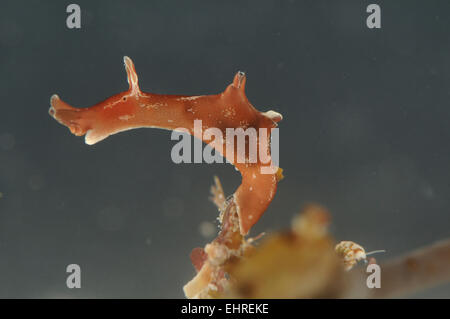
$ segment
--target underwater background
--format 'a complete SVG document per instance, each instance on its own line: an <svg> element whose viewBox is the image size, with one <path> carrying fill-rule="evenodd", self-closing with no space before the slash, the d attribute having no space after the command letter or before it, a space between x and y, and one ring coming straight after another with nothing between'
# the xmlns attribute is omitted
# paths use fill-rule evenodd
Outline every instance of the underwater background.
<svg viewBox="0 0 450 319"><path fill-rule="evenodd" d="M240 174L229 164L174 164L169 155L174 144L167 130L143 129L124 132L90 147L48 116L49 98L55 93L75 107L87 107L128 88L122 58L129 55L135 63L141 89L150 93L195 95L220 93L230 82L238 69L247 73L246 93L251 103L262 112L273 108L285 116L280 124L280 163L286 178L280 182L274 201L251 232L252 236L289 227L291 219L305 203L314 202L324 205L332 212L332 232L337 240L354 240L367 250L384 249L388 252L376 257L381 261L450 236L450 2L444 1L180 1L75 1L82 9L82 29L67 29L67 1L1 1L0 24L0 298L182 298L182 287L195 273L188 255L194 247L202 247L215 236L218 212L208 197L214 174L220 178L227 194L232 194L240 182ZM66 266L79 263L82 271L82 289L66 288ZM382 7L382 29L367 29L367 4L376 3ZM410 297L450 297L449 284Z"/></svg>

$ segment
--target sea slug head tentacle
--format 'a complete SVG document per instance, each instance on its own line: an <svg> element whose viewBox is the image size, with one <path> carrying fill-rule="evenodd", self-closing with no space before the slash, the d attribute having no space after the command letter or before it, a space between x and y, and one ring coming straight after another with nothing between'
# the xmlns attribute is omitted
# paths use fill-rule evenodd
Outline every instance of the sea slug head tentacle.
<svg viewBox="0 0 450 319"><path fill-rule="evenodd" d="M241 100L247 101L247 98L245 93L246 77L245 73L241 71L238 71L235 75L232 82L225 90L223 94L226 97L237 97L239 101L240 100L243 101Z"/></svg>
<svg viewBox="0 0 450 319"><path fill-rule="evenodd" d="M138 78L133 61L127 56L124 56L123 60L124 60L125 67L127 75L127 79L129 84L129 92L134 95L139 93L141 92L138 83Z"/></svg>
<svg viewBox="0 0 450 319"><path fill-rule="evenodd" d="M246 76L244 72L240 71L238 71L235 76L233 80L233 86L238 89L239 89L243 92L245 92Z"/></svg>
<svg viewBox="0 0 450 319"><path fill-rule="evenodd" d="M52 96L50 102L51 106L48 113L61 124L69 128L73 134L79 136L86 135L85 140L86 144L91 145L95 144L113 134L134 127L133 121L136 116L137 104L142 95L138 83L138 79L133 62L130 58L125 56L124 61L129 87L127 91L116 94L90 107L84 108L75 108L64 102L56 95Z"/></svg>
<svg viewBox="0 0 450 319"><path fill-rule="evenodd" d="M66 126L70 130L72 134L79 136L83 135L89 130L90 126L89 120L85 117L85 113L83 109L74 108L62 100L60 99L58 95L54 94L50 99L50 103L49 114L56 120L61 124Z"/></svg>

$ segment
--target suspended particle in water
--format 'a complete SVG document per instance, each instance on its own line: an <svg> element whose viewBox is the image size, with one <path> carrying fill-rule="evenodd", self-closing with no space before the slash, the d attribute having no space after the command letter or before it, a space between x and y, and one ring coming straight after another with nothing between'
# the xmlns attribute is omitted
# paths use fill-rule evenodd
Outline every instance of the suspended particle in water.
<svg viewBox="0 0 450 319"><path fill-rule="evenodd" d="M199 231L201 235L205 238L211 238L215 235L217 231L217 227L211 222L207 221L203 221L199 226Z"/></svg>

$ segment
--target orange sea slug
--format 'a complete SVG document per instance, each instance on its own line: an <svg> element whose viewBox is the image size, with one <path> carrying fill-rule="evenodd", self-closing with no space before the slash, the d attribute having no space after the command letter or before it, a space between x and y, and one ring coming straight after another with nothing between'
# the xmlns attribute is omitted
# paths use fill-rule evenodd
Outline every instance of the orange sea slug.
<svg viewBox="0 0 450 319"><path fill-rule="evenodd" d="M194 120L202 120L203 129L212 128L217 128L221 130L224 136L227 128L257 129L266 128L270 134L282 117L279 113L272 111L260 112L254 108L245 95L246 78L244 73L238 72L235 76L232 83L220 94L199 96L163 95L142 92L138 85L138 79L133 62L127 57L123 57L128 78L129 87L127 91L115 95L91 107L85 108L75 108L62 101L56 94L51 97L50 115L60 123L68 127L72 133L78 136L85 135L86 144L92 145L115 133L136 128L149 127L173 130L181 128L187 129L189 133L209 144L211 140L198 135L194 130ZM242 183L233 195L237 207L240 223L240 231L244 236L258 220L267 208L275 194L280 173L271 161L269 165L259 159L254 163L246 161L242 164L235 160L238 152L234 149L234 155L227 156L227 152L211 144L218 151L239 170L242 176ZM267 145L266 139L260 139L258 133L257 140L258 147L267 149L267 154L270 159L270 149ZM270 166L275 169L268 174L261 173L262 166ZM225 138L224 143L229 143Z"/></svg>

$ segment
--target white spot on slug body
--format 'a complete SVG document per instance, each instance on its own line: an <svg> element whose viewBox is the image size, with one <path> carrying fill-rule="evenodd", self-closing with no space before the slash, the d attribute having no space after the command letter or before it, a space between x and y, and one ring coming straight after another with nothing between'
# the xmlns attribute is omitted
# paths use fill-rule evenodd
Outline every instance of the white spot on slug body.
<svg viewBox="0 0 450 319"><path fill-rule="evenodd" d="M135 117L135 115L122 115L124 116L119 116L119 119L125 121L127 121Z"/></svg>

